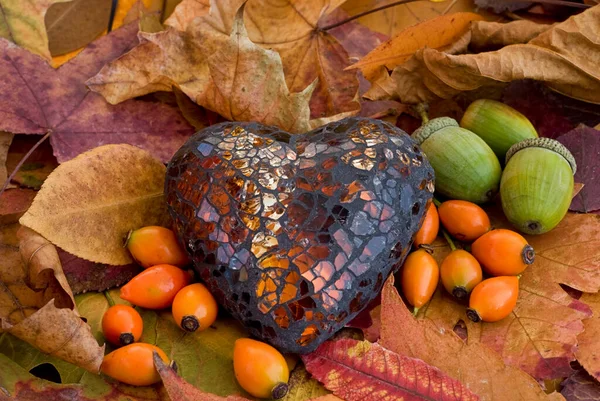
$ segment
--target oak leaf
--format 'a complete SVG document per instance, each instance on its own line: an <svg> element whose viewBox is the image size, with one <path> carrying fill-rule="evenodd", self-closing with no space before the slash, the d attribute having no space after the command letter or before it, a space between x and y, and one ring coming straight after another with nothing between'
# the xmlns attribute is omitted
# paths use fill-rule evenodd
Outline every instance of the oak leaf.
<svg viewBox="0 0 600 401"><path fill-rule="evenodd" d="M578 168L575 177L575 181L583 183L584 186L577 196L574 197L570 206L570 210L587 213L600 209L600 131L584 126L580 126L559 137L558 140L570 150L576 160Z"/></svg>
<svg viewBox="0 0 600 401"><path fill-rule="evenodd" d="M276 125L291 132L306 132L310 127L308 123L310 112L308 104L314 85L309 86L299 93L290 93L285 83L280 57L276 52L264 49L249 40L242 19L243 8L240 8L230 34L226 36L215 30L194 30L190 27L189 32L181 32L171 28L155 34L142 34L145 42L129 53L102 69L97 76L88 81L90 88L103 94L109 102L116 103L128 97L137 96L159 90L170 90L172 85L177 85L183 92L200 105L217 112L227 119L239 121L255 120L270 125ZM133 83L131 77L131 71L136 71Z"/></svg>
<svg viewBox="0 0 600 401"><path fill-rule="evenodd" d="M137 145L152 152L166 162L193 131L178 110L168 105L134 100L115 106L108 105L101 96L88 91L83 82L94 74L108 61L117 57L137 44L137 26L133 24L124 27L96 41L74 59L56 70L40 58L0 38L0 73L5 77L0 84L3 96L0 100L0 130L17 133L38 134L50 134L50 141L59 162L63 162L85 151L102 144L123 142Z"/></svg>
<svg viewBox="0 0 600 401"><path fill-rule="evenodd" d="M372 80L376 75L379 69L383 67L390 70L403 63L413 55L419 49L426 47L443 51L469 30L470 22L484 19L479 14L464 12L462 13L446 14L407 28L391 39L380 45L356 63L348 68L359 68L367 79Z"/></svg>
<svg viewBox="0 0 600 401"><path fill-rule="evenodd" d="M585 330L578 335L578 347L576 352L576 356L579 363L585 368L587 372L597 380L600 380L600 350L598 346L598 340L600 337L600 292L593 294L582 294L581 301L592 307L593 315L583 321ZM600 393L600 386L598 392Z"/></svg>
<svg viewBox="0 0 600 401"><path fill-rule="evenodd" d="M580 291L597 292L600 288L600 216L569 213L554 230L542 235L525 237L536 253L535 262L525 270L520 279L520 290L516 308L507 318L495 323L473 323L466 318L464 306L457 303L441 287L434 295L432 301L419 312L419 318L434 322L442 330L452 330L460 320L466 321L469 342L481 342L501 355L507 364L520 368L537 379L549 379L568 376L573 372L569 363L575 359L574 354L577 348L577 337L584 329L582 321L591 315L590 308L584 303L571 297L560 286L565 285ZM504 216L499 205L486 208L494 227L513 229ZM441 263L449 248L440 240L435 244L433 256Z"/></svg>
<svg viewBox="0 0 600 401"><path fill-rule="evenodd" d="M32 205L19 222L37 231L53 243L71 254L95 262L116 265L132 264L132 259L122 244L123 239L130 230L149 225L163 225L167 220L163 194L165 168L163 164L146 152L130 145L105 145L82 154L72 160L61 165L49 176L38 193Z"/></svg>
<svg viewBox="0 0 600 401"><path fill-rule="evenodd" d="M564 400L559 394L546 395L535 380L521 370L505 364L500 356L484 345L475 341L465 342L452 331L437 325L428 319L416 320L404 304L394 286L394 281L392 276L385 284L382 292L381 335L380 344L390 350L399 354L421 359L426 363L436 367L454 379L459 380L483 400L494 401L505 401Z"/></svg>
<svg viewBox="0 0 600 401"><path fill-rule="evenodd" d="M57 253L48 241L32 230L21 227L15 235L18 224L0 227L2 231L0 249L0 287L4 289L0 294L0 329L5 331L29 343L45 353L59 358L95 373L99 371L104 352L104 347L99 347L89 328L80 317L69 285L63 273Z"/></svg>
<svg viewBox="0 0 600 401"><path fill-rule="evenodd" d="M50 6L57 3L68 2L72 0L38 0L22 1L0 0L0 37L7 39L49 60L51 58L48 46L48 38L44 21L44 17Z"/></svg>
<svg viewBox="0 0 600 401"><path fill-rule="evenodd" d="M534 79L545 83L553 89L570 97L594 103L600 103L600 70L596 67L600 60L600 6L595 6L546 30L526 44L519 44L507 46L497 51L474 54L453 55L427 48L421 49L408 61L394 69L391 76L381 77L374 83L373 87L365 96L371 99L396 98L405 103L417 103L450 98L462 92L477 89L484 86L526 78Z"/></svg>
<svg viewBox="0 0 600 401"><path fill-rule="evenodd" d="M302 356L306 369L336 395L348 401L390 399L417 400L425 399L432 400L478 400L480 398L459 382L447 376L440 370L420 360L397 354L377 344L349 339L343 339L335 341L326 341L314 352Z"/></svg>

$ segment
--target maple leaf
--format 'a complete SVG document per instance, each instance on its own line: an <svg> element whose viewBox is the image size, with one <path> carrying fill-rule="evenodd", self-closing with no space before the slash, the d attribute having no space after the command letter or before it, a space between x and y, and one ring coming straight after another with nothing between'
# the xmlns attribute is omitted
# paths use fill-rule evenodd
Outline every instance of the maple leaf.
<svg viewBox="0 0 600 401"><path fill-rule="evenodd" d="M94 74L108 61L117 57L137 44L137 28L135 24L130 24L99 39L89 46L74 59L56 70L49 66L45 61L5 40L0 39L0 72L5 77L0 83L0 89L4 95L0 101L0 130L17 133L38 134L50 134L50 140L58 161L63 162L98 145L110 143L127 143L136 145L148 150L164 161L168 160L193 131L189 125L176 109L168 105L133 100L117 106L108 105L102 97L89 91L83 82Z"/></svg>
<svg viewBox="0 0 600 401"><path fill-rule="evenodd" d="M585 368L587 372L597 380L600 380L600 351L598 345L598 340L600 337L600 293L593 294L583 294L580 300L591 307L594 313L592 317L590 317L584 321L585 330L578 335L578 347L576 352L576 356L579 363Z"/></svg>
<svg viewBox="0 0 600 401"><path fill-rule="evenodd" d="M32 205L20 220L22 224L35 230L59 247L76 256L95 262L116 265L125 265L133 262L129 253L122 245L122 241L130 230L149 225L163 225L167 222L166 207L163 197L163 190L165 175L165 165L146 152L133 146L121 144L101 146L80 155L56 168L43 184Z"/></svg>
<svg viewBox="0 0 600 401"><path fill-rule="evenodd" d="M462 92L477 89L483 86L527 78L535 79L543 82L553 89L570 97L594 103L600 102L600 71L594 67L598 62L600 38L600 30L598 26L600 19L600 7L596 6L551 27L527 43L507 46L497 51L474 54L453 55L427 48L419 50L411 59L394 69L391 76L385 75L378 77L370 91L364 95L371 99L397 98L406 103L417 103L452 97Z"/></svg>
<svg viewBox="0 0 600 401"><path fill-rule="evenodd" d="M451 377L460 381L483 400L492 401L507 401L564 400L559 394L546 395L535 380L521 370L505 364L500 356L484 345L475 341L466 343L453 332L437 325L429 319L416 320L404 304L394 286L393 275L385 284L382 291L381 330L380 344L390 350L399 354L421 359L426 363L436 367Z"/></svg>
<svg viewBox="0 0 600 401"><path fill-rule="evenodd" d="M520 279L520 290L516 308L507 318L495 323L473 323L466 318L464 306L457 303L441 288L437 290L431 302L419 311L418 317L434 323L441 330L451 331L460 320L466 321L469 342L481 342L501 355L506 363L522 369L537 379L546 379L569 376L572 372L569 362L574 361L578 335L584 330L582 320L590 316L590 309L585 303L572 298L561 288L560 283L583 292L597 292L600 288L600 216L569 213L554 230L542 235L525 237L536 253L536 261L525 270ZM495 228L513 228L503 215L500 206L485 208ZM435 243L433 255L440 264L450 248L440 240Z"/></svg>
<svg viewBox="0 0 600 401"><path fill-rule="evenodd" d="M420 360L400 355L388 350L377 344L349 339L343 339L335 341L326 341L314 352L302 356L306 369L336 395L348 401L390 399L423 400L478 400L480 398L459 382L445 375L438 369L428 365Z"/></svg>
<svg viewBox="0 0 600 401"><path fill-rule="evenodd" d="M600 209L600 131L585 126L581 126L559 137L558 140L569 149L575 158L578 166L579 167L575 175L575 181L583 183L584 187L573 200L570 206L570 210L587 213L596 210Z"/></svg>
<svg viewBox="0 0 600 401"><path fill-rule="evenodd" d="M89 328L80 318L72 293L61 268L59 259L53 247L49 246L48 241L33 231L23 227L19 228L18 223L0 227L0 258L3 262L0 266L0 288L4 288L0 295L0 328L5 331L29 343L46 353L57 357L96 373L99 371L104 352L104 347L99 347Z"/></svg>
<svg viewBox="0 0 600 401"><path fill-rule="evenodd" d="M49 7L53 4L67 2L72 0L36 0L22 1L0 0L0 37L5 38L29 50L42 56L47 59L50 59L50 52L48 48L48 38L44 21L44 17Z"/></svg>
<svg viewBox="0 0 600 401"><path fill-rule="evenodd" d="M280 59L276 52L266 50L254 44L248 39L242 18L243 8L240 8L237 19L232 28L231 34L226 36L215 30L196 30L190 27L189 32L180 32L172 28L155 34L141 34L146 42L101 70L97 76L88 81L90 88L103 94L109 102L115 103L132 96L137 96L159 90L169 90L176 83L183 92L200 105L214 111L231 120L240 121L254 120L270 125L276 125L291 132L303 132L309 130L309 113L308 102L314 86L309 86L302 92L290 94L285 83ZM136 79L131 79L132 74Z"/></svg>

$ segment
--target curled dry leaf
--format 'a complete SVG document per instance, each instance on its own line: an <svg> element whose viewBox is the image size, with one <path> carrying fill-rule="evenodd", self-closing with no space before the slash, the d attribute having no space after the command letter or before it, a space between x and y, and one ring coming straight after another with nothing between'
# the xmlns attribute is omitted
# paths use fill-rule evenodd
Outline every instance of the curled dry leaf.
<svg viewBox="0 0 600 401"><path fill-rule="evenodd" d="M391 75L377 81L372 88L365 96L371 99L399 99L404 103L415 103L450 98L462 92L477 89L483 86L527 78L544 82L553 89L570 97L594 103L600 103L600 70L596 67L600 61L600 6L595 6L546 30L526 44L520 44L507 46L497 51L474 54L453 55L427 48L419 50L413 57L403 64L395 68Z"/></svg>
<svg viewBox="0 0 600 401"><path fill-rule="evenodd" d="M58 256L53 246L45 239L35 232L25 227L20 228L18 232L19 248L16 247L14 232L18 225L1 226L2 234L0 276L0 285L3 289L0 296L0 325L1 329L29 343L45 353L59 358L95 373L99 371L104 352L104 347L99 347L90 329L80 317L77 311L72 293L62 270Z"/></svg>
<svg viewBox="0 0 600 401"><path fill-rule="evenodd" d="M600 383L581 369L569 377L564 382L560 383L563 387L561 393L566 399L568 401L596 401L600 400Z"/></svg>
<svg viewBox="0 0 600 401"><path fill-rule="evenodd" d="M570 210L587 213L600 209L600 131L586 126L580 126L559 137L558 140L570 150L577 162L578 167L575 177L575 181L583 183L584 186L577 196L575 196L570 206Z"/></svg>
<svg viewBox="0 0 600 401"><path fill-rule="evenodd" d="M107 66L96 76L87 82L90 88L103 94L110 103L117 103L127 98L161 90L170 90L172 85L178 85L183 92L200 105L214 111L231 120L240 121L259 121L269 125L276 125L291 132L305 132L310 128L308 123L310 112L308 104L314 85L309 86L299 93L290 93L285 83L280 57L276 52L264 49L249 40L242 19L243 8L240 8L230 35L226 36L215 30L194 30L192 26L187 32L180 32L172 28L155 34L142 34L145 39L145 43ZM131 75L134 70L135 81L131 83Z"/></svg>
<svg viewBox="0 0 600 401"><path fill-rule="evenodd" d="M421 359L426 363L436 367L451 377L460 381L483 400L492 401L558 401L564 398L555 393L548 395L544 393L537 382L523 371L504 363L501 357L483 344L475 341L465 342L452 331L440 326L429 320L416 320L404 304L394 286L394 280L391 276L384 286L382 293L381 328L381 338L379 343L390 350L399 354Z"/></svg>
<svg viewBox="0 0 600 401"><path fill-rule="evenodd" d="M466 321L469 343L481 342L501 355L507 364L520 368L537 379L547 379L569 376L572 372L570 362L574 360L577 347L577 337L584 329L582 320L591 316L590 308L584 303L569 296L562 288L560 283L583 292L597 292L600 288L600 216L569 213L555 229L543 235L525 237L536 252L535 262L525 270L520 279L520 292L516 307L508 317L496 323L473 323L465 317L465 307L452 300L443 289L438 289L430 303L419 312L419 318L433 322L442 330L451 331L460 320ZM486 208L494 227L512 229L499 207ZM440 262L449 250L441 240L435 244L434 257Z"/></svg>
<svg viewBox="0 0 600 401"><path fill-rule="evenodd" d="M21 219L22 224L35 230L64 250L76 256L95 262L116 265L130 264L132 260L122 242L129 230L149 225L164 225L167 220L163 192L165 168L163 164L148 153L131 145L105 145L82 154L74 159L59 166L46 180L30 208Z"/></svg>
<svg viewBox="0 0 600 401"><path fill-rule="evenodd" d="M47 11L50 6L57 3L69 2L72 0L38 0L22 1L0 0L0 37L5 38L49 60L51 58L48 46L48 38L44 18Z"/></svg>
<svg viewBox="0 0 600 401"><path fill-rule="evenodd" d="M396 36L375 48L363 58L348 68L359 68L367 80L373 80L381 67L391 70L406 61L418 50L425 47L445 51L448 47L469 30L470 22L484 19L479 14L464 12L459 13L443 15L405 29Z"/></svg>
<svg viewBox="0 0 600 401"><path fill-rule="evenodd" d="M428 365L421 360L397 354L377 344L349 339L324 342L316 351L302 356L306 369L336 395L348 401L392 399L415 400L427 399L444 401L479 400L479 397L458 381L447 376L437 368Z"/></svg>
<svg viewBox="0 0 600 401"><path fill-rule="evenodd" d="M483 21L474 22L471 27L471 38L470 47L477 50L481 50L485 49L490 50L514 44L521 44L526 43L533 39L551 27L551 25L541 24L526 20L518 20L507 23L502 23Z"/></svg>
<svg viewBox="0 0 600 401"><path fill-rule="evenodd" d="M106 62L119 56L138 43L136 24L131 24L99 39L68 63L55 70L42 59L0 38L0 73L4 78L0 84L3 95L0 104L2 115L0 130L16 133L39 134L51 133L50 140L59 163L101 144L114 143L130 143L148 150L164 161L168 160L193 131L175 107L164 104L132 100L117 106L108 105L102 97L89 91L83 82L97 72Z"/></svg>
<svg viewBox="0 0 600 401"><path fill-rule="evenodd" d="M577 336L578 343L578 347L576 352L576 356L579 363L585 368L587 372L597 380L600 380L600 350L598 346L598 340L600 337L600 293L593 294L583 294L580 300L588 305L592 308L593 315L584 321L585 330ZM600 384L597 391L600 395Z"/></svg>

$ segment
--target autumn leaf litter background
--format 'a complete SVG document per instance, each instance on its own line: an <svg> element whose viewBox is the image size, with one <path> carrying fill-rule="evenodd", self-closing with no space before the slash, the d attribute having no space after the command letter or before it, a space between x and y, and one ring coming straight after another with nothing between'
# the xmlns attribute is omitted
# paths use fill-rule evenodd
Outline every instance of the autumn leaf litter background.
<svg viewBox="0 0 600 401"><path fill-rule="evenodd" d="M0 361L0 399L155 400L240 400L252 398L237 385L231 361L234 340L248 335L241 325L222 315L210 330L184 335L167 311L140 310L144 321L143 341L160 346L177 363L178 371L159 364L163 384L136 388L96 374L106 349L99 324L110 298L121 304L117 288L139 271L121 242L129 230L151 224L168 224L163 197L164 164L194 131L224 120L263 122L297 134L353 114L381 118L411 133L421 123L411 104L428 102L430 115L459 118L472 100L492 97L516 108L531 120L541 136L556 138L573 152L579 167L574 181L581 184L568 215L555 230L540 236L526 236L538 257L521 277L519 301L511 316L499 322L473 324L464 317L464 308L440 289L415 318L410 314L390 277L376 303L316 352L296 359L285 401L381 399L385 395L414 399L551 400L600 400L600 296L600 131L600 6L593 0L562 6L518 2L424 1L407 2L348 21L352 17L395 2L387 1L330 1L248 0L118 1L111 32L107 32L112 1L36 0L27 3L0 0L0 185ZM486 206L494 227L510 227L497 204ZM432 246L439 263L450 249L440 237Z"/></svg>

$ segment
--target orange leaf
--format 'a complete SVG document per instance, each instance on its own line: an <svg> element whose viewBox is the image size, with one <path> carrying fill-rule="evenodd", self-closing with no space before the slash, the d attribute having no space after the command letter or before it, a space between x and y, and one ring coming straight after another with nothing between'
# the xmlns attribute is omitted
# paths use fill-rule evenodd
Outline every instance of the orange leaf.
<svg viewBox="0 0 600 401"><path fill-rule="evenodd" d="M472 21L483 20L483 17L478 14L467 12L443 15L407 28L402 31L396 36L377 47L359 61L348 68L359 68L367 80L372 80L381 66L385 66L389 70L403 63L419 49L425 47L431 48L443 51L467 31Z"/></svg>
<svg viewBox="0 0 600 401"><path fill-rule="evenodd" d="M343 339L336 341L327 341L315 351L302 357L307 370L337 396L347 401L365 401L389 399L407 400L432 400L457 401L478 400L480 398L459 382L447 376L442 372L420 360L397 354L377 344L349 339Z"/></svg>
<svg viewBox="0 0 600 401"><path fill-rule="evenodd" d="M598 340L600 337L600 292L593 294L583 294L580 300L584 302L590 306L594 312L594 316L583 321L585 329L577 338L578 346L576 356L579 363L586 369L589 374L600 381L600 347L598 347Z"/></svg>
<svg viewBox="0 0 600 401"><path fill-rule="evenodd" d="M429 320L416 320L405 306L393 284L393 275L385 284L382 293L381 328L381 345L394 352L421 359L425 362L440 369L449 376L458 379L472 391L480 396L482 400L497 401L551 401L565 400L558 393L546 395L535 380L522 371L505 364L500 356L479 342L463 342L453 331L439 326Z"/></svg>
<svg viewBox="0 0 600 401"><path fill-rule="evenodd" d="M457 303L443 289L438 289L431 302L419 312L418 317L434 322L440 329L451 330L461 320L466 321L469 343L480 341L500 354L506 363L522 369L537 379L545 379L570 376L571 371L570 362L574 360L578 336L584 329L582 320L590 315L589 307L582 302L571 298L558 284L563 284L581 291L596 292L600 289L600 215L569 213L555 229L543 235L535 236L525 236L536 252L535 262L525 270L520 280L520 293L516 308L510 316L498 322L474 324L466 319L465 307ZM486 208L494 227L512 229L499 207ZM434 257L441 262L449 249L440 241L434 249Z"/></svg>

